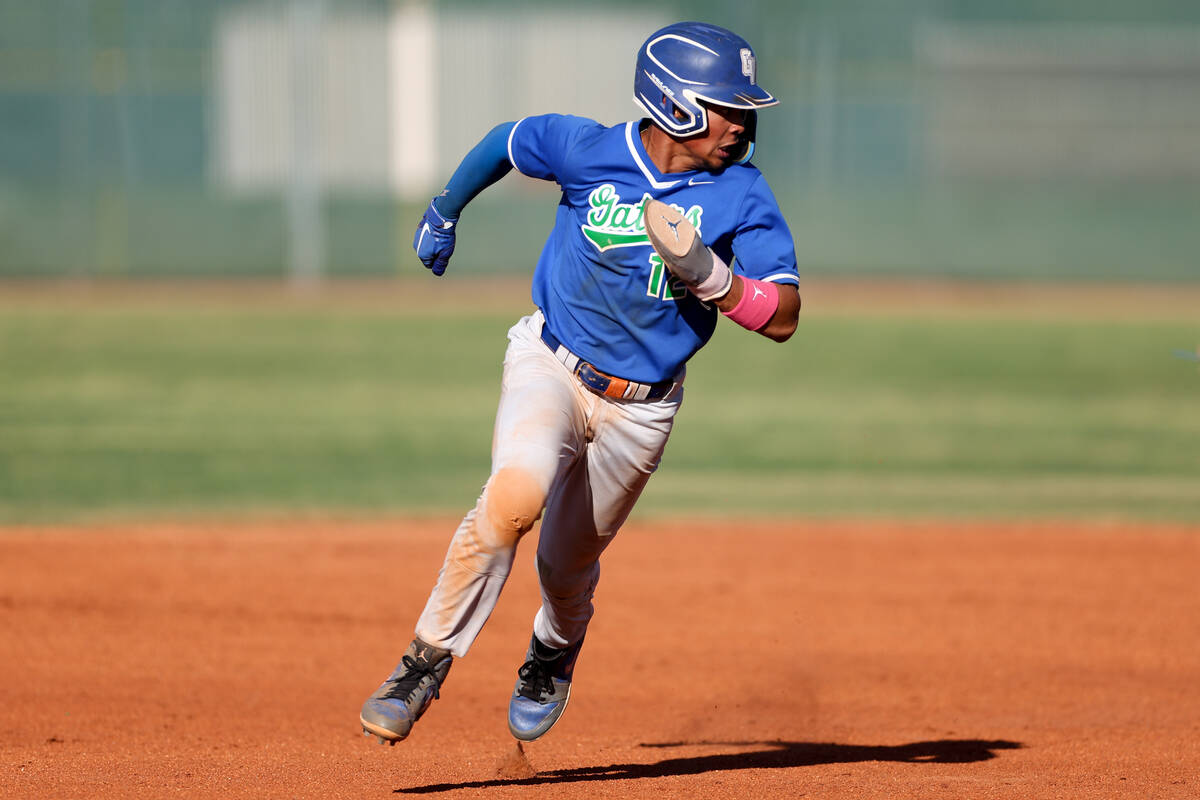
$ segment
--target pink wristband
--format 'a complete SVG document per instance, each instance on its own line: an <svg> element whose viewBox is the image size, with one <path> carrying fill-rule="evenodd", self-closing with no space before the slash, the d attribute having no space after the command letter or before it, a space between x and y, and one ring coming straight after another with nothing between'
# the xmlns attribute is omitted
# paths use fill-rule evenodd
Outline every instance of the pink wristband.
<svg viewBox="0 0 1200 800"><path fill-rule="evenodd" d="M748 330L757 331L766 325L773 316L779 305L778 287L772 283L743 277L743 295L734 308L724 313L729 319Z"/></svg>

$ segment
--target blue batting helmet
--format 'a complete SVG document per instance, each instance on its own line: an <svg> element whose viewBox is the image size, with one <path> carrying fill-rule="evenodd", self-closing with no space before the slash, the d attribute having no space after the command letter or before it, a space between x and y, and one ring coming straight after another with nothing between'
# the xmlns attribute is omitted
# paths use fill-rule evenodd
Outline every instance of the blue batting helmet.
<svg viewBox="0 0 1200 800"><path fill-rule="evenodd" d="M770 93L756 85L756 60L753 50L743 38L724 28L700 22L680 22L665 27L650 36L638 51L634 83L634 101L664 130L679 137L703 133L708 128L708 116L700 101L728 107L751 110L749 129L753 124L754 110L779 103ZM683 118L676 118L675 109L679 109Z"/></svg>

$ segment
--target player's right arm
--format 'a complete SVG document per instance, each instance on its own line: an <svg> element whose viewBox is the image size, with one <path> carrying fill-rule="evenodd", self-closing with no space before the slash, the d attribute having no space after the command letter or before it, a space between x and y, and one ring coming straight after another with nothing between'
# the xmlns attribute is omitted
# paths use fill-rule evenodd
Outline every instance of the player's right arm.
<svg viewBox="0 0 1200 800"><path fill-rule="evenodd" d="M419 222L414 236L413 245L421 262L436 275L442 275L454 250L457 223L462 211L469 202L484 189L499 180L512 169L508 154L508 140L515 123L507 122L496 126L464 157L443 190L430 203Z"/></svg>
<svg viewBox="0 0 1200 800"><path fill-rule="evenodd" d="M418 225L414 238L414 246L421 261L437 275L443 274L454 247L455 230L461 210L483 189L499 180L514 167L527 176L561 183L569 168L565 165L574 143L583 131L601 127L592 120L568 115L546 114L500 124L491 130L464 158L441 193L432 200Z"/></svg>

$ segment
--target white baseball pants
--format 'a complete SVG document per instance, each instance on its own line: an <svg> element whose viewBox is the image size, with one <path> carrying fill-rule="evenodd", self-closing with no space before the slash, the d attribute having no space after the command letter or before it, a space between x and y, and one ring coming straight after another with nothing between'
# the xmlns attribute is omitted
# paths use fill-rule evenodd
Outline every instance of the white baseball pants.
<svg viewBox="0 0 1200 800"><path fill-rule="evenodd" d="M524 318L510 329L493 440L491 475L475 505L456 530L437 581L416 626L416 636L459 657L466 654L494 608L512 566L519 541L544 512L536 555L542 604L534 619L534 633L545 645L562 648L581 640L593 613L592 599L600 572L599 557L628 516L650 477L658 466L683 396L682 372L673 391L658 401L625 401L598 395L585 388L539 338L543 319L540 311Z"/></svg>

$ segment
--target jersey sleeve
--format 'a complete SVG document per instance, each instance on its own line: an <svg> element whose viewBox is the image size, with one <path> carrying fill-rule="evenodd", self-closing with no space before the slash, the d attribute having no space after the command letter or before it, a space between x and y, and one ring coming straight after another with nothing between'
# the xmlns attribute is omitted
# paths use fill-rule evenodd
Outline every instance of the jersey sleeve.
<svg viewBox="0 0 1200 800"><path fill-rule="evenodd" d="M518 171L527 176L561 183L567 168L567 157L579 137L587 130L599 126L594 120L568 115L548 114L523 118L516 123L508 137L508 156L511 163Z"/></svg>
<svg viewBox="0 0 1200 800"><path fill-rule="evenodd" d="M738 273L750 278L777 283L799 285L794 243L791 232L765 179L759 174L752 183L743 201L739 216L742 221L734 234L733 245Z"/></svg>

